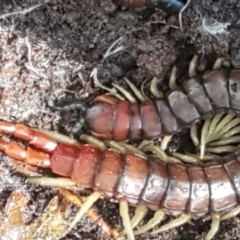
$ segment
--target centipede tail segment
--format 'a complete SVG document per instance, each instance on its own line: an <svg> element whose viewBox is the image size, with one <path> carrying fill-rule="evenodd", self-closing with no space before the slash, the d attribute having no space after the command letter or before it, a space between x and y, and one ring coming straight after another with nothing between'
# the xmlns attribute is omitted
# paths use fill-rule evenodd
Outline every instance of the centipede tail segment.
<svg viewBox="0 0 240 240"><path fill-rule="evenodd" d="M152 230L151 234L156 234L184 224L194 217L200 217L210 212L213 220L211 229L206 239L212 239L219 226L221 219L226 219L239 213L239 209L240 159L238 152L220 161L202 166L188 165L181 163L164 163L157 157L152 156L144 157L140 155L131 153L122 154L106 148L104 151L90 144L79 144L59 143L43 133L32 129L24 125L0 122L0 132L7 134L11 134L16 137L29 142L29 146L26 149L13 142L7 142L1 138L0 143L0 148L2 152L18 161L43 168L49 168L54 173L60 176L59 178L39 177L29 177L29 182L37 184L60 186L64 187L75 186L82 190L87 189L92 189L93 193L87 198L67 232L73 227L86 212L99 198L114 199L119 202L120 212L123 222L124 230L121 236L127 235L129 239L134 240L136 235ZM145 225L140 224L147 210L155 211L153 218ZM173 221L159 227L158 226L165 215L177 216ZM136 213L131 219L128 212L128 205L136 206Z"/></svg>

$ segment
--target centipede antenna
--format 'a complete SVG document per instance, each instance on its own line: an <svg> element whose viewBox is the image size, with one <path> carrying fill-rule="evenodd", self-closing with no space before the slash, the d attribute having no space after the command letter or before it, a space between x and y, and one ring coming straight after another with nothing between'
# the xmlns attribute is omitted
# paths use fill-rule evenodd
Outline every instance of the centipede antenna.
<svg viewBox="0 0 240 240"><path fill-rule="evenodd" d="M172 66L174 67L172 68L169 80L169 88L172 90L176 89L177 87L176 81L177 77L177 68L176 66Z"/></svg>
<svg viewBox="0 0 240 240"><path fill-rule="evenodd" d="M152 229L158 225L159 224L160 224L163 219L165 215L165 214L163 210L160 209L156 211L153 217L153 218L150 219L145 225L141 226L138 230L134 231L134 235L139 235L146 232L151 229Z"/></svg>
<svg viewBox="0 0 240 240"><path fill-rule="evenodd" d="M163 92L159 91L157 87L157 83L161 80L155 77L151 80L150 89L150 91L154 97L158 99L159 97L160 99L164 97L164 96Z"/></svg>
<svg viewBox="0 0 240 240"><path fill-rule="evenodd" d="M133 230L131 224L129 213L128 204L126 200L120 200L119 205L119 207L120 211L119 209L120 216L122 217L123 227L124 225L124 230L126 233L129 239L130 240L135 240L134 233L133 235Z"/></svg>
<svg viewBox="0 0 240 240"><path fill-rule="evenodd" d="M158 229L153 231L152 233L151 231L151 235L157 234L161 232L169 230L180 226L190 221L191 217L192 219L191 215L183 213L178 217L180 218L177 218L162 226Z"/></svg>
<svg viewBox="0 0 240 240"><path fill-rule="evenodd" d="M62 237L66 236L75 226L80 220L83 216L92 206L101 196L101 193L96 191L86 198L86 200L83 204L79 211L76 215L74 219L69 226L65 233Z"/></svg>
<svg viewBox="0 0 240 240"><path fill-rule="evenodd" d="M187 2L180 11L179 14L179 23L181 31L183 31L182 19L182 15L185 10L186 10L188 6L191 2L191 0L188 0Z"/></svg>
<svg viewBox="0 0 240 240"><path fill-rule="evenodd" d="M52 100L48 100L48 103L47 103L49 107L55 110L62 111L67 111L80 110L81 112L85 112L87 108L87 107L86 103L81 100L76 100L64 105L65 106L59 106L55 104Z"/></svg>
<svg viewBox="0 0 240 240"><path fill-rule="evenodd" d="M191 61L189 65L188 74L190 78L195 76L196 74L196 68L199 56L198 58L198 55L194 55L194 56Z"/></svg>
<svg viewBox="0 0 240 240"><path fill-rule="evenodd" d="M220 219L221 221L220 215L216 213L212 213L211 216L212 221L210 230L207 235L205 239L206 240L211 240L215 235L219 228L220 224Z"/></svg>
<svg viewBox="0 0 240 240"><path fill-rule="evenodd" d="M238 206L234 208L229 212L221 216L221 220L220 218L221 221L230 219L231 218L236 217L240 212L240 206Z"/></svg>
<svg viewBox="0 0 240 240"><path fill-rule="evenodd" d="M144 102L148 100L142 95L144 94L140 93L142 92L138 90L136 86L125 77L124 78L125 81L134 93L140 102Z"/></svg>
<svg viewBox="0 0 240 240"><path fill-rule="evenodd" d="M135 98L133 97L131 93L126 90L122 87L116 84L112 83L112 86L122 93L126 99L132 103L136 103L137 102Z"/></svg>
<svg viewBox="0 0 240 240"><path fill-rule="evenodd" d="M81 117L80 118L75 124L70 131L70 135L73 136L80 132L80 131L83 127L85 123L85 119Z"/></svg>

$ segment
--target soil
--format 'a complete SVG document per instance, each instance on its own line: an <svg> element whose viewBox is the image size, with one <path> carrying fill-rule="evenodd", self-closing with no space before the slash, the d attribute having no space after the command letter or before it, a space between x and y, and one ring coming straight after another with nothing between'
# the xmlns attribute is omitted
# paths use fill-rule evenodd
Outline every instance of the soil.
<svg viewBox="0 0 240 240"><path fill-rule="evenodd" d="M98 78L101 83L109 87L111 83L123 84L122 77L126 76L137 85L155 76L160 77L167 76L173 65L185 62L189 63L194 54L198 54L204 66L206 58L209 64L214 62L217 57L224 57L224 66L240 67L240 20L239 16L240 6L237 0L221 0L217 1L201 0L193 0L183 13L182 20L183 32L179 28L178 16L165 12L161 9L145 8L130 9L115 5L109 0L92 1L62 0L49 1L21 0L2 0L0 6L0 96L1 100L0 109L0 119L12 122L22 122L32 127L55 130L64 133L78 120L78 113L61 114L50 109L47 104L49 99L55 100L60 103L69 101L73 99L83 99L87 101L101 91L90 76L95 67L98 71ZM210 216L205 216L181 227L156 236L151 236L147 234L136 237L137 240L146 239L169 239L177 240L204 239L210 226ZM87 218L84 218L66 239L105 239L101 233L101 228L97 226ZM96 207L100 215L109 223L118 229L122 226L118 211L118 205L101 200ZM219 230L214 239L239 239L239 216L228 221L222 222ZM15 174L11 174L8 178L1 177L1 207L5 203L9 192L25 184L24 178L18 177L19 184L15 184ZM49 198L53 193L49 193L49 189L28 187L36 202L41 198ZM116 53L106 57L106 53L110 46L119 39L114 49L120 48ZM9 159L2 155L2 169L9 169ZM22 11L26 9L30 10L24 14L14 14L10 16L4 14ZM38 211L42 212L42 207L37 207ZM38 8L30 9L38 4Z"/></svg>

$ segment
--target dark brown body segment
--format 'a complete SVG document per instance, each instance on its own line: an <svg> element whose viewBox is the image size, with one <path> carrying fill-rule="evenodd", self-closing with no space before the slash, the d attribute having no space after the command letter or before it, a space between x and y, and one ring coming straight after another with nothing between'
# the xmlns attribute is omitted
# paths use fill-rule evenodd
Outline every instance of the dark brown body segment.
<svg viewBox="0 0 240 240"><path fill-rule="evenodd" d="M226 171L222 165L214 165L212 166L208 166L204 167L208 180L210 188L211 204L211 212L218 212L225 211L233 207L237 204L237 198L231 180L228 175Z"/></svg>
<svg viewBox="0 0 240 240"><path fill-rule="evenodd" d="M231 108L232 108L238 112L239 114L240 112L240 78L240 69L235 69L231 71L229 77L229 92Z"/></svg>
<svg viewBox="0 0 240 240"><path fill-rule="evenodd" d="M178 214L184 211L190 213L194 216L200 216L208 212L225 212L237 205L239 196L240 174L240 169L239 156L232 156L232 159L226 159L220 164L213 164L202 167L201 166L178 164L166 164L156 157L148 157L147 160L140 156L133 154L128 154L122 155L116 152L108 150L102 152L95 147L88 145L77 147L64 144L59 144L52 154L50 158L52 170L63 176L67 176L72 168L71 178L82 188L92 189L102 192L103 196L107 198L115 198L116 200L125 199L132 205L144 204L150 209L155 210L162 208L174 215ZM65 163L64 168L58 168L56 164L61 164L64 159ZM68 154L72 154L70 158L64 158Z"/></svg>
<svg viewBox="0 0 240 240"><path fill-rule="evenodd" d="M167 96L167 99L171 108L172 111L177 118L183 126L186 125L190 125L194 123L201 118L197 110L193 104L192 104L188 98L183 92L184 91L177 89L179 90L174 90L170 92Z"/></svg>
<svg viewBox="0 0 240 240"><path fill-rule="evenodd" d="M228 78L227 74L228 74L227 70L223 69L218 69L209 72L203 75L203 83L209 98L212 104L214 109L218 112L226 111L226 110L230 108L229 100L228 85Z"/></svg>
<svg viewBox="0 0 240 240"><path fill-rule="evenodd" d="M193 77L193 78L186 80L183 84L183 88L187 95L191 101L195 106L200 114L201 114L202 118L211 117L211 116L213 113L213 111L212 106L208 97L205 90L204 86L202 85L197 77Z"/></svg>
<svg viewBox="0 0 240 240"><path fill-rule="evenodd" d="M159 208L167 189L168 183L168 175L167 168L166 164L162 162L156 161L157 159L153 157L150 157L149 162L150 172L147 183L146 184L141 196L141 200L143 201L145 205L147 205L149 209L154 210L160 209Z"/></svg>
<svg viewBox="0 0 240 240"><path fill-rule="evenodd" d="M104 196L107 197L113 197L118 180L122 171L124 165L123 156L113 151L105 151L102 156L102 160L99 167L97 172L96 173L94 184L94 188L103 192Z"/></svg>
<svg viewBox="0 0 240 240"><path fill-rule="evenodd" d="M74 164L74 168L71 177L80 187L85 188L93 188L94 184L94 178L96 173L96 169L97 169L99 165L101 160L102 152L98 149L94 147L90 146L85 146L84 148L80 149L79 153L79 157L77 159Z"/></svg>
<svg viewBox="0 0 240 240"><path fill-rule="evenodd" d="M141 104L140 108L142 124L143 134L144 139L153 139L162 135L162 129L161 120L158 113L157 109L154 103L143 103L145 104Z"/></svg>
<svg viewBox="0 0 240 240"><path fill-rule="evenodd" d="M188 205L188 211L192 213L199 214L206 213L209 211L210 197L210 193L208 181L204 171L202 167L196 166L192 166L188 168L188 169L191 185L191 190L190 197Z"/></svg>
<svg viewBox="0 0 240 240"><path fill-rule="evenodd" d="M179 211L183 211L187 209L187 204L189 200L190 194L190 184L188 172L186 166L179 164L169 164L168 166L169 182L168 189L167 189L165 198L161 205L165 208L170 210Z"/></svg>
<svg viewBox="0 0 240 240"><path fill-rule="evenodd" d="M130 108L130 124L129 135L129 139L133 140L134 141L142 139L142 123L140 113L140 105L137 103L133 104L132 104Z"/></svg>
<svg viewBox="0 0 240 240"><path fill-rule="evenodd" d="M51 157L51 168L54 173L63 176L67 177L71 177L71 175L73 171L74 164L79 155L79 151L80 151L79 147L76 147L71 145L63 144L59 144L53 153Z"/></svg>
<svg viewBox="0 0 240 240"><path fill-rule="evenodd" d="M86 121L90 130L93 135L102 139L111 139L113 138L112 133L114 121L115 113L115 105L109 104L110 103L98 102L93 105L93 106L89 108L86 114Z"/></svg>
<svg viewBox="0 0 240 240"><path fill-rule="evenodd" d="M176 133L179 128L178 122L173 114L171 109L168 104L166 100L158 100L157 99L156 104L162 123L162 130L163 134L167 134L165 135Z"/></svg>
<svg viewBox="0 0 240 240"><path fill-rule="evenodd" d="M224 164L224 166L234 186L234 188L238 198L238 202L240 202L240 161L239 163L240 158L238 157L236 158L239 160L233 160L228 162Z"/></svg>
<svg viewBox="0 0 240 240"><path fill-rule="evenodd" d="M130 127L130 103L127 101L121 101L123 102L119 102L116 106L116 110L114 119L113 134L113 138L118 141L122 141L126 139L127 139L128 134Z"/></svg>
<svg viewBox="0 0 240 240"><path fill-rule="evenodd" d="M125 198L132 204L137 204L140 199L139 198L144 187L146 183L147 179L149 173L148 162L142 158L136 155L132 154L126 154L125 157L125 166L124 166L122 174L119 180L118 185L116 189L117 194L116 197L119 198Z"/></svg>

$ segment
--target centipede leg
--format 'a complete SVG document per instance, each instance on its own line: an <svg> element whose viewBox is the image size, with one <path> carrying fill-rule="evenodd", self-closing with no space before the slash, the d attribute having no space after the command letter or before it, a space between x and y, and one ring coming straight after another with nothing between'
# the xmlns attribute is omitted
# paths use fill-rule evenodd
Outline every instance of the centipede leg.
<svg viewBox="0 0 240 240"><path fill-rule="evenodd" d="M83 215L87 213L93 204L101 197L101 193L96 191L97 192L93 192L90 196L89 195L86 199L79 211L76 215L74 219L69 226L64 235L64 236L70 232L80 220L83 216Z"/></svg>
<svg viewBox="0 0 240 240"><path fill-rule="evenodd" d="M205 239L206 240L210 240L214 237L218 230L220 225L220 215L216 213L212 213L211 216L212 222L210 230L207 235Z"/></svg>
<svg viewBox="0 0 240 240"><path fill-rule="evenodd" d="M147 210L146 206L142 205L140 205L136 208L135 213L131 220L131 227L132 229L136 228L136 227L143 219L147 212ZM118 238L124 237L126 234L126 232L124 231L118 235Z"/></svg>
<svg viewBox="0 0 240 240"><path fill-rule="evenodd" d="M177 81L177 68L175 65L172 69L169 80L169 87L172 91L173 90L177 88L176 79Z"/></svg>
<svg viewBox="0 0 240 240"><path fill-rule="evenodd" d="M213 67L214 70L217 69L221 68L224 60L224 58L220 57L218 58L217 59L214 64Z"/></svg>
<svg viewBox="0 0 240 240"><path fill-rule="evenodd" d="M140 205L136 208L135 213L131 220L131 225L133 229L140 223L146 214L147 213L147 209L146 206L142 205Z"/></svg>
<svg viewBox="0 0 240 240"><path fill-rule="evenodd" d="M167 163L181 163L181 160L178 159L174 157L168 155L161 149L157 146L149 145L147 147L146 145L143 149L144 152L150 152L155 153L153 154L160 158L161 160L162 161L163 161Z"/></svg>
<svg viewBox="0 0 240 240"><path fill-rule="evenodd" d="M124 142L119 142L119 144L126 148L127 152L142 155L140 156L146 157L146 154L144 153L145 152L132 145L128 144Z"/></svg>
<svg viewBox="0 0 240 240"><path fill-rule="evenodd" d="M131 93L126 90L122 87L118 85L113 83L112 86L114 86L114 88L115 88L124 95L124 96L128 101L132 103L136 103L137 102L135 98L133 97Z"/></svg>
<svg viewBox="0 0 240 240"><path fill-rule="evenodd" d="M111 140L104 141L104 143L109 147L122 154L126 154L127 153L127 149L119 143L115 141Z"/></svg>
<svg viewBox="0 0 240 240"><path fill-rule="evenodd" d="M164 96L163 92L159 91L157 87L157 83L161 80L155 77L151 80L150 89L150 91L154 97L158 99L159 98L163 98Z"/></svg>
<svg viewBox="0 0 240 240"><path fill-rule="evenodd" d="M233 152L237 149L233 146L227 144L239 143L240 141L240 135L239 137L240 129L239 125L240 123L240 119L238 118L233 114L228 114L225 116L221 114L218 114L211 119L207 119L204 124L201 131L200 155L202 159L205 151L213 153Z"/></svg>
<svg viewBox="0 0 240 240"><path fill-rule="evenodd" d="M193 144L194 142L195 147L199 147L200 143L197 135L197 125L196 124L194 125L190 128L190 134Z"/></svg>
<svg viewBox="0 0 240 240"><path fill-rule="evenodd" d="M144 102L148 100L148 99L145 98L141 92L142 91L139 91L135 85L126 78L124 78L125 81L134 93L136 97L137 97L140 102Z"/></svg>
<svg viewBox="0 0 240 240"><path fill-rule="evenodd" d="M124 225L124 230L126 233L129 239L130 240L135 240L135 239L132 228L131 224L131 220L130 219L128 205L127 201L123 199L124 200L120 200L119 205L119 211L121 218L122 216L123 227Z"/></svg>
<svg viewBox="0 0 240 240"><path fill-rule="evenodd" d="M104 235L110 237L117 237L119 234L117 230L116 229L112 229L96 212L92 209L89 209L86 213L93 221L97 223L98 226L101 227ZM60 189L59 191L61 195L65 197L68 201L80 207L83 205L84 201L80 198L73 194L69 191L65 189Z"/></svg>
<svg viewBox="0 0 240 240"><path fill-rule="evenodd" d="M168 223L162 226L158 229L153 231L151 234L157 234L161 232L169 230L180 226L190 221L191 217L192 219L191 215L183 213L178 217L180 218L175 219Z"/></svg>
<svg viewBox="0 0 240 240"><path fill-rule="evenodd" d="M96 138L89 135L83 134L81 134L79 138L84 141L95 146L101 150L103 151L106 150L106 145L101 141Z"/></svg>
<svg viewBox="0 0 240 240"><path fill-rule="evenodd" d="M164 136L161 143L161 146L160 146L163 151L164 151L168 148L167 147L173 136L174 135L169 135L171 136Z"/></svg>
<svg viewBox="0 0 240 240"><path fill-rule="evenodd" d="M198 60L198 56L196 55L195 54L191 61L189 65L188 73L189 77L192 77L196 75L196 71L195 71L197 64Z"/></svg>
<svg viewBox="0 0 240 240"><path fill-rule="evenodd" d="M221 216L221 221L229 219L235 217L239 214L240 214L240 206L238 206L234 208L229 212Z"/></svg>
<svg viewBox="0 0 240 240"><path fill-rule="evenodd" d="M161 210L157 210L154 215L153 218L148 221L148 223L140 227L138 230L134 231L134 235L139 235L146 232L151 229L158 225L159 224L160 224L163 219L165 215L164 211L160 209Z"/></svg>

